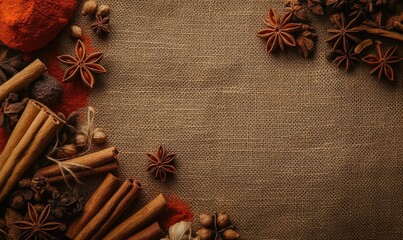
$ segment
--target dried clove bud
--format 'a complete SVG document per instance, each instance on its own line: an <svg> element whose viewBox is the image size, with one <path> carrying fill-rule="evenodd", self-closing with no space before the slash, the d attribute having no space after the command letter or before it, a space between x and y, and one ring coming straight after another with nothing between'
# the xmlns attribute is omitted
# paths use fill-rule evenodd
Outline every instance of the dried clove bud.
<svg viewBox="0 0 403 240"><path fill-rule="evenodd" d="M228 229L224 231L223 234L223 238L226 240L234 240L239 238L239 233L232 229Z"/></svg>
<svg viewBox="0 0 403 240"><path fill-rule="evenodd" d="M95 0L89 0L85 2L84 3L82 9L82 14L85 15L91 15L95 14L95 13L97 9L97 1Z"/></svg>
<svg viewBox="0 0 403 240"><path fill-rule="evenodd" d="M73 25L70 28L70 35L74 38L81 38L82 36L82 30L79 26Z"/></svg>
<svg viewBox="0 0 403 240"><path fill-rule="evenodd" d="M107 5L102 4L102 5L99 6L98 9L97 15L99 15L103 17L105 17L109 15L110 15L110 7Z"/></svg>
<svg viewBox="0 0 403 240"><path fill-rule="evenodd" d="M210 229L204 228L199 229L196 233L196 234L200 239L201 240L210 240L212 236L212 231Z"/></svg>
<svg viewBox="0 0 403 240"><path fill-rule="evenodd" d="M224 212L220 212L219 214L218 212L217 219L217 224L220 228L224 228L228 226L230 222L229 223L229 218L228 214L227 214Z"/></svg>
<svg viewBox="0 0 403 240"><path fill-rule="evenodd" d="M204 227L208 227L212 225L213 223L213 219L211 215L209 214L201 214L199 217L199 221L201 226Z"/></svg>
<svg viewBox="0 0 403 240"><path fill-rule="evenodd" d="M103 144L106 140L107 137L106 134L102 128L96 128L94 131L93 135L93 139L95 143L99 144Z"/></svg>

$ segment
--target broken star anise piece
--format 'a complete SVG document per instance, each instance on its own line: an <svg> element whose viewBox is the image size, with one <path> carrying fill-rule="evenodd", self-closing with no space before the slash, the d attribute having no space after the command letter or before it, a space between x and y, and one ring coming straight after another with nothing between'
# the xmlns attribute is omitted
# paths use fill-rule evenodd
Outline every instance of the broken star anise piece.
<svg viewBox="0 0 403 240"><path fill-rule="evenodd" d="M106 69L98 63L103 58L103 53L99 52L93 53L86 57L86 49L84 45L81 40L78 40L75 48L76 54L76 58L70 55L66 55L58 56L59 60L64 63L71 66L66 70L62 81L66 82L70 81L80 73L81 80L85 83L84 84L92 89L95 81L93 73L99 74L106 73Z"/></svg>
<svg viewBox="0 0 403 240"><path fill-rule="evenodd" d="M268 53L272 53L279 47L283 52L286 46L292 47L296 47L296 42L294 37L291 33L301 30L302 24L300 23L292 23L293 12L286 13L280 20L280 16L276 13L277 12L270 7L268 15L265 19L264 22L268 27L258 32L257 34L258 38L267 39L266 49Z"/></svg>
<svg viewBox="0 0 403 240"><path fill-rule="evenodd" d="M19 71L26 66L26 64L22 59L22 54L12 52L11 50L7 50L0 54L0 84L5 82Z"/></svg>
<svg viewBox="0 0 403 240"><path fill-rule="evenodd" d="M318 35L310 31L304 31L302 34L297 37L296 41L298 48L297 50L306 58L310 57L315 48L314 38L318 37L316 36Z"/></svg>
<svg viewBox="0 0 403 240"><path fill-rule="evenodd" d="M39 216L37 212L32 204L28 202L28 212L29 220L25 221L17 221L12 224L23 231L20 240L40 239L51 240L55 238L51 235L53 231L59 228L61 224L57 222L52 222L48 220L51 210L49 203L44 209Z"/></svg>
<svg viewBox="0 0 403 240"><path fill-rule="evenodd" d="M176 156L175 154L165 155L165 151L163 147L161 146L160 145L155 155L146 153L148 160L152 162L149 166L146 171L149 172L153 173L155 178L160 178L161 182L165 182L167 175L167 173L175 173L176 169L173 165L173 162Z"/></svg>
<svg viewBox="0 0 403 240"><path fill-rule="evenodd" d="M293 16L296 20L302 21L304 22L308 20L309 16L309 12L305 4L298 0L289 0L286 4L286 9L285 7L286 13L291 12L292 12Z"/></svg>
<svg viewBox="0 0 403 240"><path fill-rule="evenodd" d="M384 76L393 82L394 78L394 71L392 67L393 65L398 63L403 60L403 58L396 55L395 55L397 48L396 46L394 47L389 48L386 52L383 51L381 43L377 43L376 48L376 54L370 54L360 60L372 66L373 67L370 73L370 75L375 74L373 73L378 73L378 79L380 79Z"/></svg>
<svg viewBox="0 0 403 240"><path fill-rule="evenodd" d="M308 0L307 3L307 7L314 13L318 15L324 15L324 11L321 0Z"/></svg>
<svg viewBox="0 0 403 240"><path fill-rule="evenodd" d="M333 52L335 50L341 45L344 51L348 50L350 45L350 41L359 42L360 42L360 39L355 35L359 32L363 30L361 27L356 27L354 26L359 16L359 15L354 18L350 21L347 21L343 13L339 13L341 14L336 14L332 16L331 20L336 26L336 28L327 30L327 32L333 35L325 40L327 42L334 42L332 49Z"/></svg>
<svg viewBox="0 0 403 240"><path fill-rule="evenodd" d="M110 33L110 17L103 17L100 15L96 15L96 22L93 24L92 24L90 28L96 32L96 34L101 35L106 33Z"/></svg>
<svg viewBox="0 0 403 240"><path fill-rule="evenodd" d="M21 99L19 95L15 93L10 93L9 97L1 104L0 113L0 126L6 130L7 132L11 132L17 123L27 104L29 99L27 98L23 98Z"/></svg>

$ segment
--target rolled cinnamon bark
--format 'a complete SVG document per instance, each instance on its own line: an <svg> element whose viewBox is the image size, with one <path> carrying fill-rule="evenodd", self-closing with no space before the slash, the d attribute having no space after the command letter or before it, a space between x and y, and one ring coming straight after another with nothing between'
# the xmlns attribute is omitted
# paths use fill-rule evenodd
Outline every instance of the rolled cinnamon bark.
<svg viewBox="0 0 403 240"><path fill-rule="evenodd" d="M145 227L154 222L161 213L165 210L167 203L162 194L160 194L153 200L133 215L120 224L108 233L102 240L125 240Z"/></svg>
<svg viewBox="0 0 403 240"><path fill-rule="evenodd" d="M403 41L403 34L397 32L389 31L384 29L371 27L369 26L363 25L358 26L368 33L384 37L401 41Z"/></svg>
<svg viewBox="0 0 403 240"><path fill-rule="evenodd" d="M133 201L141 188L141 184L137 181L133 179L127 179L111 198L105 205L89 222L78 234L74 239L77 240L84 240L93 239L99 240L105 233L105 232L109 230L124 211Z"/></svg>
<svg viewBox="0 0 403 240"><path fill-rule="evenodd" d="M46 72L47 70L46 66L38 59L34 61L7 81L0 86L0 102L4 101L8 96L11 92L15 92L25 87L29 87L27 86L36 79L42 74Z"/></svg>
<svg viewBox="0 0 403 240"><path fill-rule="evenodd" d="M118 169L119 165L117 161L116 160L101 166L90 169L86 169L75 173L75 176L80 179L84 177L91 176L107 172L109 173L117 169ZM68 181L74 179L74 178L71 174L67 173L66 172L65 176L60 175L51 177L48 178L48 182L51 183L59 182L64 181Z"/></svg>
<svg viewBox="0 0 403 240"><path fill-rule="evenodd" d="M128 240L159 240L164 237L165 237L165 233L164 232L161 228L158 222L154 222L154 223L147 227L141 231L128 238Z"/></svg>
<svg viewBox="0 0 403 240"><path fill-rule="evenodd" d="M41 109L36 106L37 105L30 103L32 104L27 104L27 105L24 111L16 125L14 129L14 130L10 136L8 141L3 151L0 156L0 169L2 169L13 150L15 149L17 145L21 140L24 135L28 130L28 129L36 117L39 113Z"/></svg>
<svg viewBox="0 0 403 240"><path fill-rule="evenodd" d="M2 202L18 182L23 175L32 165L36 159L49 143L55 135L57 131L65 122L52 112L45 106L40 103L30 99L28 105L34 105L40 109L39 113L31 124L27 131L23 133L23 136L20 141L7 159L5 164L1 170L0 175L0 202Z"/></svg>
<svg viewBox="0 0 403 240"><path fill-rule="evenodd" d="M73 163L82 165L93 168L99 167L112 162L116 162L118 158L118 152L116 147L112 147L96 152L85 155L62 162L67 164L65 165L76 174L82 171L87 171L91 169L81 167L79 166L67 165L69 163ZM62 176L61 170L58 164L54 164L40 169L36 172L45 177L49 178L57 176Z"/></svg>
<svg viewBox="0 0 403 240"><path fill-rule="evenodd" d="M107 202L115 192L119 185L119 180L113 174L108 174L104 180L91 197L88 201L83 208L81 216L77 218L71 222L67 231L65 235L71 239L74 239L77 235L99 211Z"/></svg>

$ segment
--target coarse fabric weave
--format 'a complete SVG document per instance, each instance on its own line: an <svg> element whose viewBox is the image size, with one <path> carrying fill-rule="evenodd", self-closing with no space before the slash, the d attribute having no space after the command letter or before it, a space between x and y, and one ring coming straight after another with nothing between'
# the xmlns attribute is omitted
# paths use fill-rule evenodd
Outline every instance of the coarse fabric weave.
<svg viewBox="0 0 403 240"><path fill-rule="evenodd" d="M308 240L362 239L397 240L403 238L403 115L402 70L396 83L381 81L369 76L368 66L360 63L352 73L347 74L325 59L329 48L324 41L328 22L326 17L312 17L319 37L316 55L311 59L304 59L293 51L271 55L266 53L263 41L256 37L256 32L264 27L262 20L271 6L282 11L283 1L270 0L99 0L112 6L111 24L113 30L108 38L100 38L88 30L91 19L78 14L72 22L80 25L91 38L93 45L106 53L102 62L109 72L106 76L98 78L90 98L90 105L97 109L96 125L105 128L108 133L108 142L120 149L120 178L133 177L141 181L144 188L140 197L130 209L131 214L160 193L177 196L190 204L195 215L205 212L226 211L237 227L243 240L295 239ZM144 152L155 152L161 143L169 153L177 153L177 174L166 183L161 183L145 171L148 163ZM65 45L66 51L72 52L75 43L69 40ZM93 190L100 183L99 179L88 181Z"/></svg>

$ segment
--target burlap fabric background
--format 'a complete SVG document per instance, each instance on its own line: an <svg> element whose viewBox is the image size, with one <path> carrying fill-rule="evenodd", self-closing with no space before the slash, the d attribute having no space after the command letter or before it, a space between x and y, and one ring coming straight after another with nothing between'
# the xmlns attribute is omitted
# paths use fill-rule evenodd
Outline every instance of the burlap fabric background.
<svg viewBox="0 0 403 240"><path fill-rule="evenodd" d="M129 0L124 1L102 0L112 6L112 32L109 38L101 40L87 30L95 46L107 52L103 62L109 72L107 76L98 80L89 101L98 111L97 124L108 130L110 143L119 147L121 154L121 167L119 173L122 178L133 176L143 182L144 190L140 198L129 211L133 212L161 192L170 195L176 195L190 204L195 214L203 212L228 211L244 240L291 239L403 239L403 174L402 159L403 141L402 70L395 85L368 76L368 66L362 65L349 75L324 59L329 48L324 44L326 19L315 19L315 25L320 38L315 58L307 60L292 52L273 56L266 54L263 41L256 37L256 32L263 27L262 19L270 6L282 9L282 1L268 0ZM144 171L148 163L144 153L155 151L160 143L169 151L177 154L178 174L164 185ZM80 16L73 20L85 27L90 21ZM66 47L71 53L74 43L69 42ZM99 180L89 182L95 187Z"/></svg>

